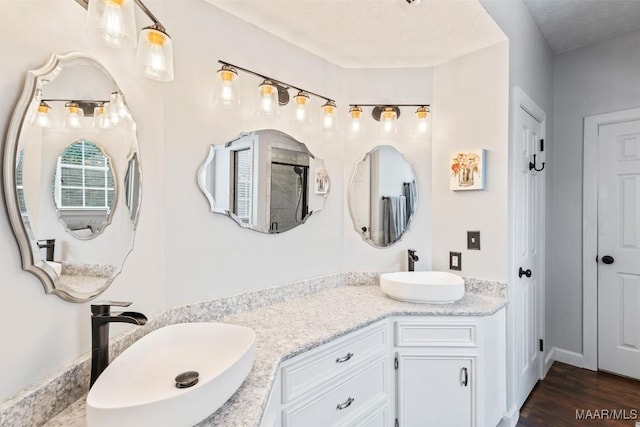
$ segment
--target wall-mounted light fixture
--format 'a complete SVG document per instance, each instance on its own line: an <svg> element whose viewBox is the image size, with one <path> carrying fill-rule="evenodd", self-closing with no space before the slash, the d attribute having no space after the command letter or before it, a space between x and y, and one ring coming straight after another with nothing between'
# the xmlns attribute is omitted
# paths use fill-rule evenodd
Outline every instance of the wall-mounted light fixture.
<svg viewBox="0 0 640 427"><path fill-rule="evenodd" d="M321 108L322 121L321 126L324 131L332 131L337 129L337 108L334 100L324 96L285 82L224 61L219 60L221 67L217 72L215 103L227 107L238 105L240 101L238 85L238 70L262 79L258 86L257 107L257 114L269 117L278 116L281 106L287 105L290 100L289 90L292 89L298 92L293 96L294 108L291 114L291 122L296 124L307 125L311 123L311 118L309 110L310 99L311 95L325 101Z"/></svg>
<svg viewBox="0 0 640 427"><path fill-rule="evenodd" d="M50 117L53 109L51 105L61 104L64 108L62 127L69 129L79 129L87 126L85 118L91 118L92 120L88 127L103 129L107 129L117 125L122 122L127 120L131 117L120 92L115 92L111 95L109 100L77 100L55 99L40 99L41 92L37 91L35 98L35 113L33 120L35 125L39 127L46 128L55 127Z"/></svg>
<svg viewBox="0 0 640 427"><path fill-rule="evenodd" d="M87 30L109 46L124 49L132 49L138 47L137 56L137 64L146 77L159 81L170 81L174 79L172 42L165 28L141 0L75 0L88 11L87 20ZM136 29L134 3L138 6L153 23L153 24L142 29L138 39L136 35Z"/></svg>
<svg viewBox="0 0 640 427"><path fill-rule="evenodd" d="M363 107L373 107L371 113L374 120L380 122L379 132L384 135L392 135L397 133L397 123L401 113L400 107L417 107L415 115L414 123L411 134L414 135L425 134L428 130L428 116L430 112L429 104L389 104L385 105L373 104L350 104L350 108L349 113L351 117L350 135L362 133L363 129L362 117Z"/></svg>

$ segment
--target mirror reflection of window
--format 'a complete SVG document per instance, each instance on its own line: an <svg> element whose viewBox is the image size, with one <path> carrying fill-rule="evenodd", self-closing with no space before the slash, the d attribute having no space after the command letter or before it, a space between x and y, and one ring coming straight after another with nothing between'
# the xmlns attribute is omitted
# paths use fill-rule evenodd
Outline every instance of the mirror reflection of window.
<svg viewBox="0 0 640 427"><path fill-rule="evenodd" d="M247 224L251 222L252 214L253 182L253 169L252 162L253 152L251 148L234 151L234 208L233 212L241 222Z"/></svg>
<svg viewBox="0 0 640 427"><path fill-rule="evenodd" d="M115 199L115 181L109 160L100 147L90 141L82 139L68 146L57 161L56 172L54 179L54 199L57 211L60 219L74 236L80 238L89 238L99 234L108 222Z"/></svg>
<svg viewBox="0 0 640 427"><path fill-rule="evenodd" d="M24 196L23 173L24 154L24 150L20 149L18 154L18 158L16 166L16 187L17 197L20 214L24 217L26 217L27 213L26 205Z"/></svg>

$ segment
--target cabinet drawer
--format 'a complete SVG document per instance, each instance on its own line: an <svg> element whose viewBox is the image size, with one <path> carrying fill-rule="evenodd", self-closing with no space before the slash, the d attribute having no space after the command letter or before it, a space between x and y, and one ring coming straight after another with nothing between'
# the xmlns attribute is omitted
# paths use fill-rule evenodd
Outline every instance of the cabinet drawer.
<svg viewBox="0 0 640 427"><path fill-rule="evenodd" d="M380 399L384 397L386 360L381 359L357 372L354 376L321 395L317 396L297 406L285 409L283 416L283 427L329 427L338 424L342 425L368 405L375 399Z"/></svg>
<svg viewBox="0 0 640 427"><path fill-rule="evenodd" d="M282 396L283 402L288 402L319 386L323 383L331 380L339 376L347 374L349 370L373 354L387 350L387 326L383 321L382 323L339 342L334 344L328 344L315 351L311 351L306 354L297 357L282 367Z"/></svg>
<svg viewBox="0 0 640 427"><path fill-rule="evenodd" d="M471 321L453 321L445 323L440 322L420 321L395 321L395 346L420 347L426 346L431 347L477 347L476 336L477 323Z"/></svg>
<svg viewBox="0 0 640 427"><path fill-rule="evenodd" d="M354 421L347 424L348 427L387 427L388 425L387 421L388 417L388 406L386 400L382 404L378 403L373 405L370 409L366 410L362 415L357 417Z"/></svg>

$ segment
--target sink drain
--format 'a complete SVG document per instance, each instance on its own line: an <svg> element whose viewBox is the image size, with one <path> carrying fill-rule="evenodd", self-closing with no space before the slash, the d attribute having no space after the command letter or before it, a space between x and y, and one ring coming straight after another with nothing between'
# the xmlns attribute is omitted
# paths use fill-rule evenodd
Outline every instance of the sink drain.
<svg viewBox="0 0 640 427"><path fill-rule="evenodd" d="M176 388L188 388L193 386L198 383L199 379L199 373L196 371L188 371L179 374L175 378L176 385L175 383Z"/></svg>

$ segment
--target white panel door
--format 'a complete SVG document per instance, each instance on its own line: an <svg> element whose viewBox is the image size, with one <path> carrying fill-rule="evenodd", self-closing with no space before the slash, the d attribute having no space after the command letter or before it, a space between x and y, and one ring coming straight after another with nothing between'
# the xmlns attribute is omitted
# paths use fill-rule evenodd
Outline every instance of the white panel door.
<svg viewBox="0 0 640 427"><path fill-rule="evenodd" d="M598 139L599 157L598 221L598 369L640 379L640 120L600 126ZM584 171L591 174L596 171Z"/></svg>
<svg viewBox="0 0 640 427"><path fill-rule="evenodd" d="M542 312L541 306L543 279L542 274L544 228L542 224L544 192L543 172L537 172L529 169L529 163L533 158L533 154L537 155L537 167L540 168L541 144L543 137L542 124L520 107L516 119L517 132L515 141L516 149L514 172L515 198L514 218L515 232L514 249L516 270L525 274L516 274L515 278L513 299L515 322L515 350L516 404L520 408L542 375L542 353L539 349L539 341L542 336L540 328Z"/></svg>
<svg viewBox="0 0 640 427"><path fill-rule="evenodd" d="M397 382L398 416L399 427L469 427L474 425L472 391L475 386L473 366L473 359L469 357L437 357L413 353L399 352L398 357L399 362Z"/></svg>

